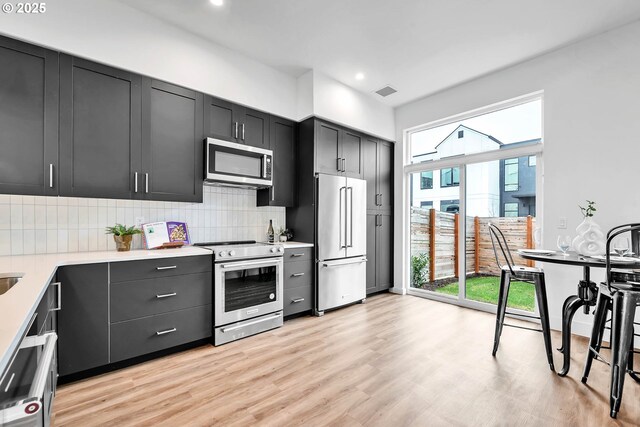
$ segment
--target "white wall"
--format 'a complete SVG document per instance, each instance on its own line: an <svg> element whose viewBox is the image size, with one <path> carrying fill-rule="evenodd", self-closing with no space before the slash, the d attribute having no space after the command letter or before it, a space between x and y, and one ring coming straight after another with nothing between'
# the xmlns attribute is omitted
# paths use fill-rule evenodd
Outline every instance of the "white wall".
<svg viewBox="0 0 640 427"><path fill-rule="evenodd" d="M316 71L312 71L302 76L298 81L298 116L300 120L310 116L309 112L313 111L313 115L389 140L395 140L395 123L394 112L392 108L325 75ZM309 106L309 85L312 85L311 94L312 107Z"/></svg>
<svg viewBox="0 0 640 427"><path fill-rule="evenodd" d="M0 14L0 33L57 50L177 84L292 119L296 119L296 79L290 76L224 47L210 42L134 9L120 2L103 0L58 0L47 3L47 13L39 15Z"/></svg>
<svg viewBox="0 0 640 427"><path fill-rule="evenodd" d="M629 131L629 127L640 119L640 48L640 22L634 23L547 54L529 61L400 107L396 111L397 140L401 142L404 129L540 90L544 90L544 166L542 206L538 213L543 222L543 246L553 249L558 234L568 232L572 234L582 218L576 205L588 199L597 201L598 212L594 219L606 229L617 224L640 220L640 166L640 145L636 132ZM546 264L545 268L552 327L560 328L562 301L574 292L583 272L580 268ZM402 217L404 209L402 167L405 154L399 143L396 152L396 240L395 263L401 267L404 246ZM580 312L575 316L574 331L584 334L590 332L591 319ZM557 230L559 218L565 216L568 221L568 230ZM395 282L399 287L404 275L403 268L396 268ZM603 278L602 270L593 273L595 281Z"/></svg>

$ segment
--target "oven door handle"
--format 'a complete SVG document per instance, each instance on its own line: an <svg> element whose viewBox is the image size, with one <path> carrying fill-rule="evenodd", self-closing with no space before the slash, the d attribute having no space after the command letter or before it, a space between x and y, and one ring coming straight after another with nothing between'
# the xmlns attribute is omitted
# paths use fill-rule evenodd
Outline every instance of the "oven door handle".
<svg viewBox="0 0 640 427"><path fill-rule="evenodd" d="M229 327L222 328L221 331L224 333L233 331L238 329L268 321L277 319L282 316L279 313L275 315L265 318L258 319L250 322L244 322L240 325L237 325Z"/></svg>
<svg viewBox="0 0 640 427"><path fill-rule="evenodd" d="M222 264L221 268L226 269L242 267L258 267L268 265L272 266L276 266L279 264L278 261L270 260L264 261L256 261L238 262L227 264Z"/></svg>
<svg viewBox="0 0 640 427"><path fill-rule="evenodd" d="M32 382L29 391L28 399L41 399L44 393L44 389L46 385L47 377L49 373L55 350L55 346L57 339L57 334L54 332L50 332L42 335L25 337L20 347L21 348L29 348L44 345L44 348Z"/></svg>

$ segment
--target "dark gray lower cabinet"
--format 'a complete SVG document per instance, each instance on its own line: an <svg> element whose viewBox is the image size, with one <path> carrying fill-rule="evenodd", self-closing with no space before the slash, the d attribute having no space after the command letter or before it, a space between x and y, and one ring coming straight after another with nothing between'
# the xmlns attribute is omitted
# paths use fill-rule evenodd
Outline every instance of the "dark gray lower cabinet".
<svg viewBox="0 0 640 427"><path fill-rule="evenodd" d="M58 53L0 36L0 193L39 195L57 195L58 189L58 80Z"/></svg>
<svg viewBox="0 0 640 427"><path fill-rule="evenodd" d="M300 313L311 310L313 306L314 286L314 271L313 248L309 247L303 247L305 248L285 249L284 260L284 294L283 303L285 316Z"/></svg>
<svg viewBox="0 0 640 427"><path fill-rule="evenodd" d="M139 177L139 188L145 199L190 202L202 202L203 180L203 95L198 92L149 78L143 78L142 83L142 166L143 176Z"/></svg>
<svg viewBox="0 0 640 427"><path fill-rule="evenodd" d="M367 294L373 293L386 290L393 286L393 215L389 213L368 212L367 217L367 274L366 278L367 288Z"/></svg>
<svg viewBox="0 0 640 427"><path fill-rule="evenodd" d="M115 362L210 337L212 333L212 313L211 304L142 318L123 322L111 324L111 362Z"/></svg>
<svg viewBox="0 0 640 427"><path fill-rule="evenodd" d="M62 308L58 313L58 334L59 370L61 377L108 364L109 360L108 263L67 266L58 269L57 278L61 284Z"/></svg>

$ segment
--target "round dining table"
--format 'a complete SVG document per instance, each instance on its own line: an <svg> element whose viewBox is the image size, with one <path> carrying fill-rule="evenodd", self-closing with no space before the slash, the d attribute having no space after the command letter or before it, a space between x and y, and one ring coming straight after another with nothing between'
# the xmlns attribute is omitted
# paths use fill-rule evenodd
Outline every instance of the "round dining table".
<svg viewBox="0 0 640 427"><path fill-rule="evenodd" d="M565 255L554 250L547 253L538 253L522 251L518 251L518 255L523 258L540 262L582 267L583 271L582 279L578 283L576 295L569 296L563 304L562 321L562 346L558 349L563 355L563 368L557 375L566 376L570 368L571 332L571 326L573 318L578 309L582 306L585 314L589 314L590 308L596 305L598 290L597 284L591 280L591 268L605 268L607 263L602 259L580 255L574 252L569 252ZM611 262L612 267L618 269L640 269L640 258L634 258L628 257L629 261L619 262Z"/></svg>

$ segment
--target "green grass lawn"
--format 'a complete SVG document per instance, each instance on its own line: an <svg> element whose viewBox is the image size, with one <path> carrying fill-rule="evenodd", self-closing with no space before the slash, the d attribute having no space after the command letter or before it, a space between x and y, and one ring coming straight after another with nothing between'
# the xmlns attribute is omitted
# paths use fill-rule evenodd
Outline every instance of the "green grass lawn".
<svg viewBox="0 0 640 427"><path fill-rule="evenodd" d="M499 284L500 277L477 277L467 278L466 285L466 297L471 300L488 303L497 304ZM535 291L533 285L523 282L511 281L508 302L508 307L530 311L534 311ZM458 281L437 289L436 292L451 295L458 296L459 286Z"/></svg>

